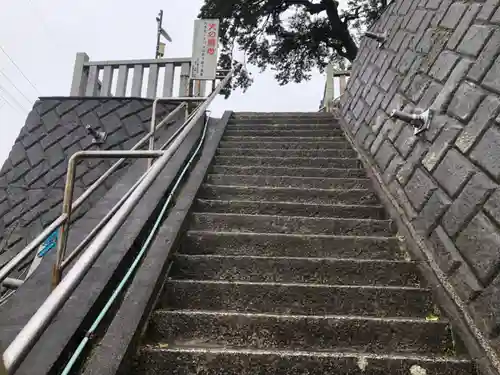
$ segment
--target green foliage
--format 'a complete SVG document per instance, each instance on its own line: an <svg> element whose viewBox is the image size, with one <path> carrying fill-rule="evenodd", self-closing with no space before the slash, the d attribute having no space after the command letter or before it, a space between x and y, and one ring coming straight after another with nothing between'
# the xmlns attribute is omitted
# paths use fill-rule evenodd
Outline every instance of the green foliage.
<svg viewBox="0 0 500 375"><path fill-rule="evenodd" d="M338 3L334 0L205 0L199 15L200 18L218 18L221 22L221 34L220 69L230 69L233 49L237 48L245 50L248 63L258 67L262 71L270 67L275 73L275 77L280 86L292 82L299 82L310 79L312 71L316 68L323 72L328 64L333 63L340 68L346 68L346 61L353 61L357 53L357 40L361 32L378 17L383 9L387 5L386 0L349 0L347 9L343 11L338 8ZM227 97L231 90L237 87L245 89L251 85L252 79L244 69L239 74L224 93Z"/></svg>

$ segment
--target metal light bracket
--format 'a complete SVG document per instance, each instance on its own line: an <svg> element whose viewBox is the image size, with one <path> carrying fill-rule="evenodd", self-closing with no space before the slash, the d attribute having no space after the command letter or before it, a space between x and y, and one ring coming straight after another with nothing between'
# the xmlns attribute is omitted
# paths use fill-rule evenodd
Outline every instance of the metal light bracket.
<svg viewBox="0 0 500 375"><path fill-rule="evenodd" d="M390 115L390 117L399 119L406 122L410 124L414 127L414 135L418 135L423 132L429 129L430 125L433 115L433 110L429 109L419 114L414 113L410 114L397 110L393 110Z"/></svg>
<svg viewBox="0 0 500 375"><path fill-rule="evenodd" d="M93 138L92 141L93 144L103 144L105 141L107 137L107 133L103 131L98 131L94 129L93 129L91 125L86 125L86 129L90 135L92 135Z"/></svg>
<svg viewBox="0 0 500 375"><path fill-rule="evenodd" d="M380 48L384 45L387 40L388 37L388 33L386 32L382 33L366 32L365 32L364 36L375 40L379 43L378 46Z"/></svg>

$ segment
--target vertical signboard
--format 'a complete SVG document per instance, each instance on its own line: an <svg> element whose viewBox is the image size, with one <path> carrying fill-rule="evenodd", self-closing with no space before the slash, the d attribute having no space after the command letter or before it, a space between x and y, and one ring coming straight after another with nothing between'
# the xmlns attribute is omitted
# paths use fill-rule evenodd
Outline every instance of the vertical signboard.
<svg viewBox="0 0 500 375"><path fill-rule="evenodd" d="M216 77L219 30L219 19L203 19L201 20L195 20L194 29L193 49L190 78L198 80L214 80Z"/></svg>

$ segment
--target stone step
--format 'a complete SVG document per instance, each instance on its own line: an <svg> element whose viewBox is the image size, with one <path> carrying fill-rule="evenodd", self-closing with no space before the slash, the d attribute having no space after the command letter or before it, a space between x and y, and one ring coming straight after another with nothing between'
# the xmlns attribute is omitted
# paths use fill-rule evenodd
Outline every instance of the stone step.
<svg viewBox="0 0 500 375"><path fill-rule="evenodd" d="M374 192L367 189L347 189L339 190L287 188L283 187L236 186L214 185L204 184L199 192L198 197L202 199L217 200L237 200L279 202L284 202L328 204L344 204L379 205L380 203L378 197Z"/></svg>
<svg viewBox="0 0 500 375"><path fill-rule="evenodd" d="M231 141L226 141L222 140L218 147L222 149L226 148L235 149L254 149L259 148L281 150L316 150L327 149L352 150L352 147L347 140L319 142L311 141L305 142L291 141L293 142L275 141L250 141L245 139L239 142Z"/></svg>
<svg viewBox="0 0 500 375"><path fill-rule="evenodd" d="M324 137L342 137L344 133L341 129L332 127L329 129L292 129L294 130L286 129L255 129L251 126L246 129L226 129L224 136L251 137L311 137L315 138Z"/></svg>
<svg viewBox="0 0 500 375"><path fill-rule="evenodd" d="M454 347L447 322L441 321L428 321L424 319L382 318L324 315L320 316L257 314L199 311L175 311L157 310L152 314L147 333L150 340L180 347L195 347L269 349L340 351L361 351L386 354L393 353L435 354L441 355L447 353Z"/></svg>
<svg viewBox="0 0 500 375"><path fill-rule="evenodd" d="M347 142L345 136L323 136L317 137L311 136L307 137L291 136L278 137L280 142L292 142L296 143L309 142L318 142L322 143L329 142ZM254 142L258 143L263 142L272 142L277 140L276 137L268 136L233 136L224 134L221 141L234 142Z"/></svg>
<svg viewBox="0 0 500 375"><path fill-rule="evenodd" d="M299 168L289 167L250 166L238 166L232 165L228 166L218 165L212 165L209 170L213 174L223 174L238 175L236 174L249 175L276 176L300 177L333 178L366 178L366 174L365 170L361 168L357 169L333 168L317 168L303 167Z"/></svg>
<svg viewBox="0 0 500 375"><path fill-rule="evenodd" d="M373 219L387 219L387 215L385 209L381 206L357 205L332 205L286 202L248 201L224 200L210 200L198 199L194 208L196 212L226 213L270 215L300 216L309 217L337 217L350 218Z"/></svg>
<svg viewBox="0 0 500 375"><path fill-rule="evenodd" d="M416 288L334 286L297 284L251 283L245 282L171 280L167 284L158 308L173 310L182 309L212 311L222 311L246 313L294 314L307 315L350 315L380 317L419 317L424 318L434 310L430 291Z"/></svg>
<svg viewBox="0 0 500 375"><path fill-rule="evenodd" d="M249 215L232 214L210 213L193 213L191 221L190 229L203 231L205 230L227 232L277 233L292 234L312 234L345 235L357 236L361 235L382 236L387 236L394 233L394 226L391 220L350 219L336 218L315 218L291 216Z"/></svg>
<svg viewBox="0 0 500 375"><path fill-rule="evenodd" d="M265 118L291 118L295 119L314 118L328 118L334 120L338 118L331 113L321 112L304 112L296 111L264 112L259 112L250 111L246 112L234 112L230 118L240 120L240 119Z"/></svg>
<svg viewBox="0 0 500 375"><path fill-rule="evenodd" d="M321 257L367 259L399 259L405 256L396 237L313 235L296 235L273 233L254 233L232 232L198 231L189 230L180 244L180 253L199 255L217 254L222 255L237 255L283 257Z"/></svg>
<svg viewBox="0 0 500 375"><path fill-rule="evenodd" d="M215 165L220 165L253 166L291 167L304 167L327 168L336 168L357 169L362 167L360 160L353 158L331 158L319 157L315 158L305 157L301 158L287 157L264 157L236 156L230 157L220 156L216 156L213 163Z"/></svg>
<svg viewBox="0 0 500 375"><path fill-rule="evenodd" d="M473 363L468 360L445 357L429 357L413 355L384 355L365 353L345 353L294 351L287 351L214 348L164 348L157 346L150 346L142 348L134 373L138 374L157 375L164 374L187 375L306 375L471 375L475 373Z"/></svg>
<svg viewBox="0 0 500 375"><path fill-rule="evenodd" d="M301 118L286 116L280 117L259 117L231 119L229 120L228 124L243 125L262 125L285 124L302 124L300 125L308 124L328 124L334 126L338 126L338 120L336 120L331 117L310 117L310 116Z"/></svg>
<svg viewBox="0 0 500 375"><path fill-rule="evenodd" d="M340 126L336 123L310 123L312 124L304 123L287 123L265 124L240 124L231 122L227 124L226 130L291 130L329 130L333 129L337 130L341 130Z"/></svg>
<svg viewBox="0 0 500 375"><path fill-rule="evenodd" d="M245 148L219 148L217 151L217 155L226 157L245 156L279 157L286 158L305 158L312 157L341 158L357 158L357 154L355 151L347 149L329 149L297 150L289 150L285 149L281 150L277 149Z"/></svg>
<svg viewBox="0 0 500 375"><path fill-rule="evenodd" d="M200 280L233 281L283 283L305 283L339 285L419 287L419 274L417 262L406 261L368 260L353 259L277 257L239 256L197 255L177 254L169 276L174 279L185 280Z"/></svg>
<svg viewBox="0 0 500 375"><path fill-rule="evenodd" d="M286 187L289 188L303 188L308 189L312 188L321 189L370 189L372 186L370 179L325 178L319 177L304 177L274 176L244 175L234 175L212 174L207 177L207 183L211 185L242 186Z"/></svg>

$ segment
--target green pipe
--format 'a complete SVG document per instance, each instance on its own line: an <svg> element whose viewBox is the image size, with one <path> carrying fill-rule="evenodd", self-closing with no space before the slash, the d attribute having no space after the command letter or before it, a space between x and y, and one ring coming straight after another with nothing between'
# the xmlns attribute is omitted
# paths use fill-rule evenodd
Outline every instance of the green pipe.
<svg viewBox="0 0 500 375"><path fill-rule="evenodd" d="M62 375L68 375L85 348L90 339L109 310L135 271L149 247L160 225L177 189L182 181L184 176L187 172L193 161L198 154L204 142L208 125L208 115L207 117L200 141L195 151L182 171L172 189L146 240L141 248L134 261L105 305L87 332L63 370Z"/></svg>

